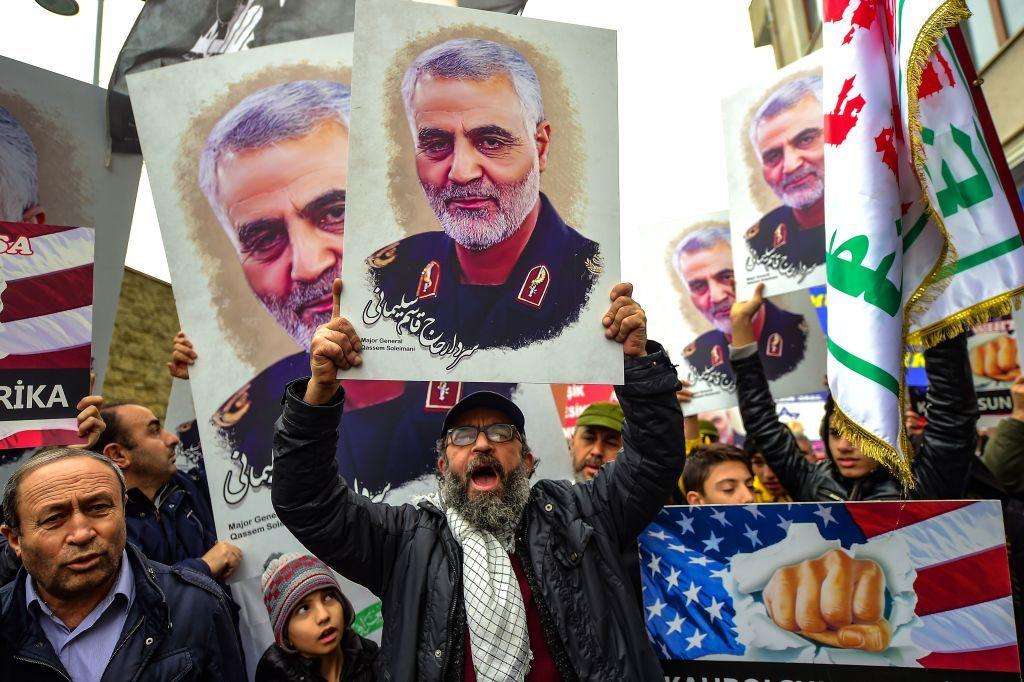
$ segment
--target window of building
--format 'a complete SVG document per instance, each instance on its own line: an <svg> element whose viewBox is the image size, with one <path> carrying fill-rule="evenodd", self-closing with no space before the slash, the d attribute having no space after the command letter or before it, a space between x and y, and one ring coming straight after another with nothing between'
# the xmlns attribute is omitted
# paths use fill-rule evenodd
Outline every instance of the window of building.
<svg viewBox="0 0 1024 682"><path fill-rule="evenodd" d="M967 4L973 16L962 25L969 46L976 65L980 68L993 58L1000 48L1024 28L1024 0L967 0Z"/></svg>

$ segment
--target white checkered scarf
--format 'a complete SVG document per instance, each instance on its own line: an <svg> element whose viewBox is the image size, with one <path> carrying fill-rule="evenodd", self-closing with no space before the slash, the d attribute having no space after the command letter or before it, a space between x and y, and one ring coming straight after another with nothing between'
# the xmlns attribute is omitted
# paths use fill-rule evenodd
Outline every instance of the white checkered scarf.
<svg viewBox="0 0 1024 682"><path fill-rule="evenodd" d="M463 594L469 625L472 659L477 678L483 682L522 682L529 670L532 654L530 649L525 608L521 592L505 547L492 533L477 529L467 522L453 508L445 508L448 524L463 550Z"/></svg>

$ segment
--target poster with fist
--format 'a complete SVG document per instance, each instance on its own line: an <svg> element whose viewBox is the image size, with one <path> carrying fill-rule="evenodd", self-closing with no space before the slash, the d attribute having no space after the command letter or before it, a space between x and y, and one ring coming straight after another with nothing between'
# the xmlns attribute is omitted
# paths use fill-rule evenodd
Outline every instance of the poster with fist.
<svg viewBox="0 0 1024 682"><path fill-rule="evenodd" d="M1012 409L1011 389L1015 382L1021 375L1015 326L1013 316L1006 315L975 326L971 329L968 339L969 359L978 400L979 411L984 415L1008 415Z"/></svg>
<svg viewBox="0 0 1024 682"><path fill-rule="evenodd" d="M921 502L854 502L666 507L639 538L645 617L648 633L668 679L775 680L942 680L950 682L1019 680L1019 660L1002 517L999 502L929 501Z"/></svg>

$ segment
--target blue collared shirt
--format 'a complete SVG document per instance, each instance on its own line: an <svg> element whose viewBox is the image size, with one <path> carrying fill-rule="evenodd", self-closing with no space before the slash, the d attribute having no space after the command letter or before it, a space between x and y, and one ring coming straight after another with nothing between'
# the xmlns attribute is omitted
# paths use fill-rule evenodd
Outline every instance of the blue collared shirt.
<svg viewBox="0 0 1024 682"><path fill-rule="evenodd" d="M134 578L127 554L123 551L117 579L110 592L86 617L74 630L70 630L50 609L37 592L31 575L26 577L26 600L29 611L39 624L67 672L75 682L99 682L104 672L122 631L135 594Z"/></svg>

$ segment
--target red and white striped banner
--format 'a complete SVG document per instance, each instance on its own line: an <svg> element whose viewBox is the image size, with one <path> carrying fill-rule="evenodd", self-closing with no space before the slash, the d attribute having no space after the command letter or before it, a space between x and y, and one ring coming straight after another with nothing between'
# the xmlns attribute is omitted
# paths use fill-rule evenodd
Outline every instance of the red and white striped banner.
<svg viewBox="0 0 1024 682"><path fill-rule="evenodd" d="M0 222L0 449L78 443L77 402L88 393L91 358L94 234L90 228Z"/></svg>

